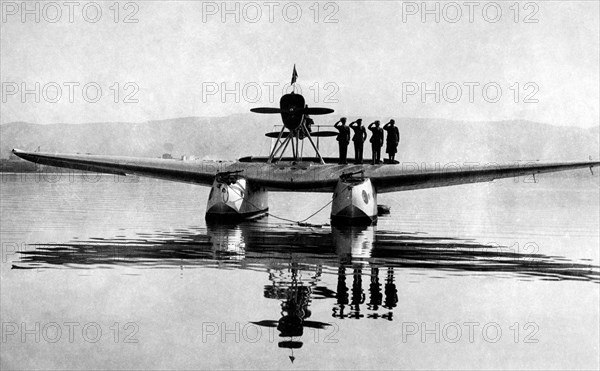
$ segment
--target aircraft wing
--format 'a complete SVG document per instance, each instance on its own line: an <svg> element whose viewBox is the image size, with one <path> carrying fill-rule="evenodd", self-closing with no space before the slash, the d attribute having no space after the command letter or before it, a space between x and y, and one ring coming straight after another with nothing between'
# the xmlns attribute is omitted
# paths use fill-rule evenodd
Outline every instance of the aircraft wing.
<svg viewBox="0 0 600 371"><path fill-rule="evenodd" d="M59 154L36 152L27 152L13 148L13 153L19 157L35 163L65 168L118 175L135 175L196 184L211 186L217 173L222 171L232 162L202 161L183 161L171 159L125 157L126 156L111 156L80 154Z"/></svg>
<svg viewBox="0 0 600 371"><path fill-rule="evenodd" d="M391 164L376 166L368 164L356 165L352 164L344 165L331 164L321 165L292 165L237 162L228 169L241 171L244 176L253 183L261 186L270 191L325 192L333 192L338 180L345 175L361 172L365 178L370 178L378 193L382 193L440 187L480 182L488 182L496 179L531 175L541 173L590 168L600 165L600 162L587 161L583 162L526 163L506 165L464 166L460 167L456 164L443 167L441 169L421 168L415 163Z"/></svg>
<svg viewBox="0 0 600 371"><path fill-rule="evenodd" d="M15 155L32 162L59 167L103 173L122 175L136 175L211 186L217 173L227 171L241 171L244 176L253 183L271 191L328 192L332 192L340 177L346 174L360 171L364 171L364 177L370 178L378 193L404 191L490 181L497 179L584 168L592 168L600 165L599 161L537 163L461 167L457 164L445 166L441 169L422 169L415 163L377 166L369 165L339 165L335 164L304 166L290 166L252 162L192 161L152 158L141 158L80 154L57 154L37 152L29 152L13 149Z"/></svg>
<svg viewBox="0 0 600 371"><path fill-rule="evenodd" d="M411 169L399 169L403 165L382 166L371 172L365 171L365 176L370 178L379 193L402 191L448 186L472 183L492 181L496 179L532 175L536 174L586 168L592 168L600 165L599 161L587 161L583 162L564 162L542 163L535 162L531 163L506 165L493 165L461 167L457 164L449 166L445 169L429 170L418 169L416 165Z"/></svg>

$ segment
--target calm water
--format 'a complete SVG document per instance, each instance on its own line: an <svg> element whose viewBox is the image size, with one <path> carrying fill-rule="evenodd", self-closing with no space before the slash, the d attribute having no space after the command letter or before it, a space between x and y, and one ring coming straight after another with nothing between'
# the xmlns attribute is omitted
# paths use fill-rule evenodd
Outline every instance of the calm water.
<svg viewBox="0 0 600 371"><path fill-rule="evenodd" d="M270 216L255 222L231 226L205 225L204 213L208 190L202 187L144 179L84 176L39 179L31 175L3 175L1 186L1 369L201 369L226 368L309 369L313 368L490 369L535 369L599 368L599 238L599 178L583 171L572 176L538 176L538 183L523 183L523 179L383 195L378 200L393 210L374 227L340 229L328 226L298 227ZM328 194L269 194L272 215L296 220L303 219L331 200ZM329 207L309 221L317 225L328 222Z"/></svg>

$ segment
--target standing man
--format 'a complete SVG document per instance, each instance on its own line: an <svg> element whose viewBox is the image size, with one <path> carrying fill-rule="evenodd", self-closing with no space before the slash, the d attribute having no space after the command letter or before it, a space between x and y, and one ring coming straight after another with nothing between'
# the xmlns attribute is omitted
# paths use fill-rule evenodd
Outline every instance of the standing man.
<svg viewBox="0 0 600 371"><path fill-rule="evenodd" d="M383 130L380 126L379 120L376 120L367 127L372 133L370 140L372 148L372 165L379 164L381 161L381 147L383 146L383 142L384 138Z"/></svg>
<svg viewBox="0 0 600 371"><path fill-rule="evenodd" d="M355 158L355 164L363 164L363 153L364 141L366 140L367 136L366 130L364 126L362 126L362 119L358 119L348 125L350 129L351 127L354 132L354 136L353 134L352 140L354 144Z"/></svg>
<svg viewBox="0 0 600 371"><path fill-rule="evenodd" d="M312 125L314 125L314 122L307 113L305 116L305 125L308 132L308 133L312 133ZM305 109L308 109L308 105L305 105Z"/></svg>
<svg viewBox="0 0 600 371"><path fill-rule="evenodd" d="M383 129L387 131L386 142L386 153L388 153L390 162L393 163L399 142L399 129L395 126L395 122L392 118L388 123L384 125Z"/></svg>
<svg viewBox="0 0 600 371"><path fill-rule="evenodd" d="M312 126L314 125L314 121L307 115L305 115L305 119L304 123L306 130L310 136L311 132L312 134ZM302 139L306 138L307 134L300 128L296 129L301 131L299 133L299 138ZM304 107L307 108L307 106Z"/></svg>
<svg viewBox="0 0 600 371"><path fill-rule="evenodd" d="M339 146L339 164L347 164L347 148L350 141L350 131L349 127L345 125L346 121L346 117L342 117L339 121L334 124L334 126L339 132L336 139L337 139Z"/></svg>

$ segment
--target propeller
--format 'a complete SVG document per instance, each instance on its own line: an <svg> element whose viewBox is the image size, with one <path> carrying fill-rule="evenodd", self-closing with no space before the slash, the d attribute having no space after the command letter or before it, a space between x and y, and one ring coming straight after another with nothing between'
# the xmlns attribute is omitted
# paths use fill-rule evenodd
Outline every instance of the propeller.
<svg viewBox="0 0 600 371"><path fill-rule="evenodd" d="M301 111L305 114L312 115L323 115L333 113L334 111L333 109L325 108L312 107L308 107Z"/></svg>
<svg viewBox="0 0 600 371"><path fill-rule="evenodd" d="M258 108L253 108L252 107L251 112L263 114L276 114L284 112L279 108L260 107Z"/></svg>
<svg viewBox="0 0 600 371"><path fill-rule="evenodd" d="M333 113L334 111L333 109L325 108L313 107L309 107L296 110L293 108L286 110L282 110L281 108L261 107L256 108L252 108L251 112L263 114L298 114L319 115L323 115Z"/></svg>

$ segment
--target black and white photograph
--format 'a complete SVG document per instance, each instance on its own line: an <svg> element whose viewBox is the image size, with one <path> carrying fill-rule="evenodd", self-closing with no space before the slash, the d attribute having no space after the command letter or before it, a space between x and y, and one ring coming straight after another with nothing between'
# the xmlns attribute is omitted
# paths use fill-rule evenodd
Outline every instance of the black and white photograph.
<svg viewBox="0 0 600 371"><path fill-rule="evenodd" d="M600 370L600 2L593 0L399 1L75 0L0 0L0 370Z"/></svg>

